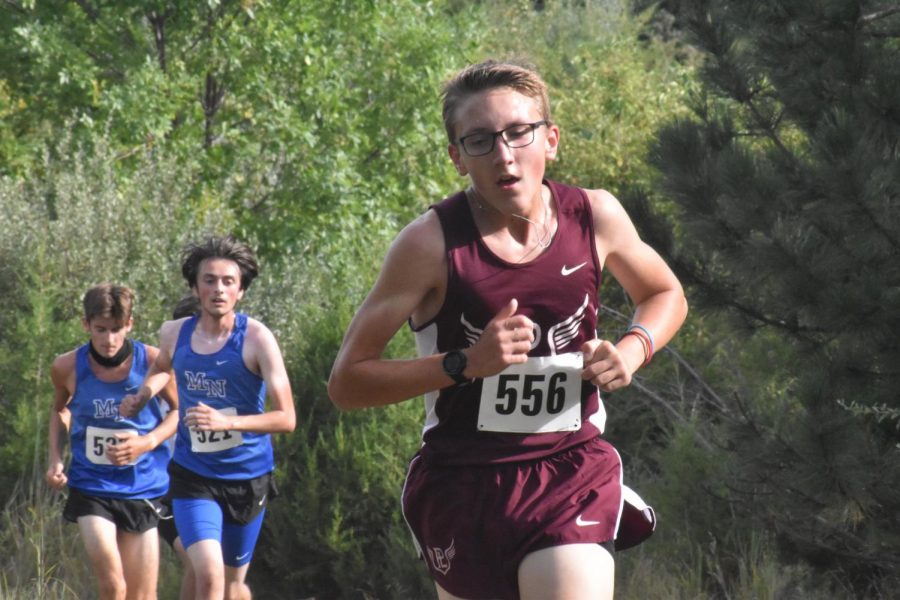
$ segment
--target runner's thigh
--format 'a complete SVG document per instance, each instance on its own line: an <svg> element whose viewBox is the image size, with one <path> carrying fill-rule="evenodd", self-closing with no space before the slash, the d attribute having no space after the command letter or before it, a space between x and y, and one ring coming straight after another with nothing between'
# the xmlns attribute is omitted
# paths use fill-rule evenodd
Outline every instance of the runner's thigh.
<svg viewBox="0 0 900 600"><path fill-rule="evenodd" d="M122 565L117 544L117 529L115 524L106 518L94 515L85 515L78 517L77 522L86 551L95 572L98 576L115 573L122 574Z"/></svg>
<svg viewBox="0 0 900 600"><path fill-rule="evenodd" d="M159 538L156 527L140 533L119 532L118 542L129 598L151 598L155 597L158 576L159 554Z"/></svg>
<svg viewBox="0 0 900 600"><path fill-rule="evenodd" d="M612 555L604 548L598 544L570 544L542 549L527 555L520 564L518 574L520 595L522 600L609 600L613 599L615 565Z"/></svg>

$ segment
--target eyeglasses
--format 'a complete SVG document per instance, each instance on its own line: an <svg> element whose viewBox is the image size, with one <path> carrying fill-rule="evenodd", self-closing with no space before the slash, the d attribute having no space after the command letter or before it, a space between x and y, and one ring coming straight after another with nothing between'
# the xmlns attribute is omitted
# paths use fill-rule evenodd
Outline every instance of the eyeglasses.
<svg viewBox="0 0 900 600"><path fill-rule="evenodd" d="M546 119L532 123L513 125L503 130L495 132L480 132L460 137L458 141L467 155L474 157L485 155L493 151L497 137L501 137L508 148L518 148L527 146L533 143L535 136L535 130L539 127L547 124Z"/></svg>

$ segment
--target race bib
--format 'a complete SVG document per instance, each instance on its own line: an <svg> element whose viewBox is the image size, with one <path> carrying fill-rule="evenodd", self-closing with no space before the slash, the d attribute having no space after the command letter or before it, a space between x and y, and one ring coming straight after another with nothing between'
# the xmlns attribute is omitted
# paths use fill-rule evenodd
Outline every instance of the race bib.
<svg viewBox="0 0 900 600"><path fill-rule="evenodd" d="M193 452L202 453L220 452L241 445L243 441L241 432L235 431L195 431L191 429L190 432ZM218 410L222 415L232 416L237 414L236 408L232 407L229 407Z"/></svg>
<svg viewBox="0 0 900 600"><path fill-rule="evenodd" d="M581 425L581 397L583 361L582 353L569 353L561 355L529 358L526 363L509 366L499 374L483 379L479 410L478 429L482 431L521 433L540 433L578 430Z"/></svg>
<svg viewBox="0 0 900 600"><path fill-rule="evenodd" d="M119 441L116 434L128 433L139 434L135 429L111 429L92 426L86 426L85 454L89 461L98 465L113 465L106 454L107 447L116 445ZM135 461L127 464L135 464Z"/></svg>

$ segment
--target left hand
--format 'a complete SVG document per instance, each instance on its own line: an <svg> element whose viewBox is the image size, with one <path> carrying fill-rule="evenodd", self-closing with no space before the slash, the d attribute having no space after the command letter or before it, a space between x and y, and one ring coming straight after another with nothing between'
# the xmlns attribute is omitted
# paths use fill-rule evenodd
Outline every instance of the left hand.
<svg viewBox="0 0 900 600"><path fill-rule="evenodd" d="M140 456L153 448L153 443L150 436L141 436L133 432L124 432L116 434L117 441L115 445L107 445L106 454L109 459L114 465L119 466L127 465L136 461Z"/></svg>
<svg viewBox="0 0 900 600"><path fill-rule="evenodd" d="M184 424L189 428L195 431L226 431L232 429L231 422L227 417L217 410L201 402L195 407L185 410Z"/></svg>
<svg viewBox="0 0 900 600"><path fill-rule="evenodd" d="M631 382L633 373L638 369L631 366L623 353L611 341L595 339L584 343L581 350L584 358L584 368L582 374L582 379L589 380L605 392L610 392L628 386Z"/></svg>

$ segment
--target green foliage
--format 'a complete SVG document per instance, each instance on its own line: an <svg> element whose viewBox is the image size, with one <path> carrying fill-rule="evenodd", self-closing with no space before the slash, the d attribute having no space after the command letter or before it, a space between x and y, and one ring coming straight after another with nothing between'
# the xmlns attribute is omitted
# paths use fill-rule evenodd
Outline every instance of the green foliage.
<svg viewBox="0 0 900 600"><path fill-rule="evenodd" d="M682 279L692 285L697 304L729 317L729 334L753 342L737 349L735 362L748 372L736 395L742 418L731 427L729 448L737 456L736 474L728 478L732 499L741 515L776 531L780 548L790 560L804 559L823 573L836 573L858 593L874 593L895 588L900 531L896 525L900 430L889 416L897 412L900 348L893 333L900 325L898 241L900 237L898 121L889 108L900 104L898 48L894 40L899 14L873 2L759 2L737 6L702 1L678 3L680 17L704 55L704 94L696 96L693 117L674 121L661 132L653 160L662 173L660 191L679 205L679 245L664 244Z"/></svg>
<svg viewBox="0 0 900 600"><path fill-rule="evenodd" d="M270 544L271 550L255 575L263 590L299 589L329 597L350 598L374 597L385 598L426 597L431 593L431 586L423 566L416 561L409 531L397 509L406 462L399 457L409 457L416 450L421 411L410 405L400 405L383 410L342 415L327 429L307 420L290 444L281 446L280 480L303 482L275 504L267 525L266 544ZM266 572L279 575L279 581L266 584ZM304 557L298 565L297 556Z"/></svg>
<svg viewBox="0 0 900 600"><path fill-rule="evenodd" d="M16 137L36 122L58 127L62 116L76 117L75 134L88 140L108 122L111 144L124 154L165 146L168 152L187 158L202 153L200 181L184 192L199 198L211 184L237 214L241 232L259 239L263 255L276 255L293 245L337 255L358 228L391 231L442 191L450 170L442 149L438 103L431 101L442 75L460 63L458 38L468 31L445 20L438 3L423 2L359 3L251 2L234 0L211 3L142 3L121 7L51 2L7 11L5 56L15 57L0 68L0 82L7 81L10 120L4 129ZM9 157L27 152L27 148L13 148ZM0 160L12 169L17 162Z"/></svg>

